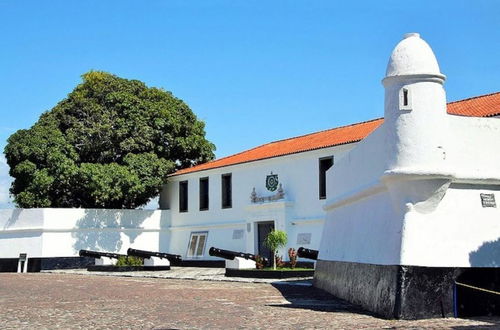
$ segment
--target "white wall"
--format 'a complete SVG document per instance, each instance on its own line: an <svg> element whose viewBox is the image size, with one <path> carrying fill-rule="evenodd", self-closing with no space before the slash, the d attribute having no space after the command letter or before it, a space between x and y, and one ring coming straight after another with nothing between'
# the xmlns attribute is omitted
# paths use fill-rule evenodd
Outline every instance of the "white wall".
<svg viewBox="0 0 500 330"><path fill-rule="evenodd" d="M394 177L388 164L383 162L384 146L389 142L380 139L379 129L393 129L383 125L342 159L334 170L328 172L328 188L329 198L325 205L327 213L321 244L319 258L323 260L345 261L378 264L394 264L436 267L500 267L500 216L499 205L495 208L481 206L480 193L494 194L498 203L500 199L500 153L496 152L500 138L500 123L498 119L459 117L448 115L451 134L448 138L451 143L446 151L447 172L440 175L438 167L432 172L415 167L415 172L410 171Z"/></svg>
<svg viewBox="0 0 500 330"><path fill-rule="evenodd" d="M21 253L28 253L29 257L77 256L80 249L84 249L120 253L125 253L129 247L155 251L159 249L162 233L168 232L168 223L162 222L162 211L134 210L71 209L16 209L12 210L0 210L0 258L16 257Z"/></svg>
<svg viewBox="0 0 500 330"><path fill-rule="evenodd" d="M169 250L172 253L181 255L183 259L222 260L217 257L212 257L208 255L209 248L213 246L235 251L245 251L246 231L246 227L244 223L222 226L201 226L170 229L171 239ZM205 245L204 253L203 257L197 258L198 257L188 258L187 253L190 237L192 232L208 232L207 241ZM233 239L233 230L244 230L244 234L243 238Z"/></svg>
<svg viewBox="0 0 500 330"><path fill-rule="evenodd" d="M411 209L406 216L405 220L404 235L401 263L407 265L453 267L500 267L500 208L500 186L493 186L462 184L452 184L434 212L427 214ZM480 193L495 193L498 208L488 207L482 207Z"/></svg>
<svg viewBox="0 0 500 330"><path fill-rule="evenodd" d="M290 239L287 247L305 246L314 249L318 249L324 220L323 199L319 199L319 158L334 156L335 163L355 145L348 144L335 147L326 148L279 157L170 177L161 194L160 206L164 208L168 205L171 212L172 238L170 248L185 257L190 231L209 231L208 245L226 249L257 253L255 222L274 221L276 229L286 230ZM285 192L284 200L260 203L251 203L250 196L254 187L258 196L270 196L277 193L268 191L265 186L266 175L277 174ZM221 174L232 173L232 208L222 209L221 204ZM209 210L199 211L199 178L209 177ZM179 182L188 180L188 212L179 212ZM235 242L231 239L234 228L245 228L245 238L240 242ZM311 244L297 244L297 234L311 234ZM286 258L288 252L284 249L280 253ZM209 258L206 253L205 258Z"/></svg>
<svg viewBox="0 0 500 330"><path fill-rule="evenodd" d="M491 180L495 179L500 180L500 151L499 153L500 121L498 118L479 118L448 115L448 119L452 133L451 139L455 142L451 145L450 151L447 155L447 159L453 166L456 177L463 178L470 178Z"/></svg>
<svg viewBox="0 0 500 330"><path fill-rule="evenodd" d="M42 245L43 209L2 209L0 212L0 258L18 258L20 253L27 253L28 256L41 256Z"/></svg>
<svg viewBox="0 0 500 330"><path fill-rule="evenodd" d="M368 136L356 145L356 147L350 151L338 161L336 165L327 172L327 199L326 204L333 204L336 200L346 198L351 195L363 190L367 189L371 186L378 184L381 177L386 169L386 150L384 147L386 143L385 138L385 127L383 123Z"/></svg>
<svg viewBox="0 0 500 330"><path fill-rule="evenodd" d="M378 264L388 265L399 264L400 256L402 223L392 207L390 194L385 190L370 195L354 203L350 203L328 211L322 237L320 250L319 259L326 260Z"/></svg>
<svg viewBox="0 0 500 330"><path fill-rule="evenodd" d="M396 129L385 124L360 143L337 164L336 168L328 172L328 190L329 198L325 205L327 213L320 250L319 258L323 260L346 261L379 264L393 264L442 267L496 267L500 266L500 227L500 208L486 208L481 205L480 193L490 193L500 200L500 153L496 152L500 138L500 122L493 118L471 118L448 115L444 119L450 132L446 132L448 144L445 153L446 167L427 169L425 164L408 168L397 176L392 173L391 162L384 162L385 152L393 149L385 147L396 142L382 139L384 130ZM414 148L410 144L405 148Z"/></svg>
<svg viewBox="0 0 500 330"><path fill-rule="evenodd" d="M250 195L254 186L258 195L272 195L265 187L266 176L272 172L279 175L279 180L283 185L286 195L286 200L296 201L295 211L297 217L311 216L313 212L322 214L321 208L323 201L318 198L319 183L318 174L318 162L320 157L335 156L335 161L341 158L355 144L348 144L335 147L322 149L263 160L170 177L162 192L161 205L165 205L164 198L169 200L169 206L173 213L173 226L177 222L184 224L191 223L202 223L211 222L214 216L227 221L243 219L244 209L250 202ZM221 174L232 173L233 199L233 207L229 209L221 209ZM199 211L199 180L203 177L209 177L209 192L210 198L208 211ZM179 199L178 182L188 180L189 197L188 202L188 213L178 213Z"/></svg>

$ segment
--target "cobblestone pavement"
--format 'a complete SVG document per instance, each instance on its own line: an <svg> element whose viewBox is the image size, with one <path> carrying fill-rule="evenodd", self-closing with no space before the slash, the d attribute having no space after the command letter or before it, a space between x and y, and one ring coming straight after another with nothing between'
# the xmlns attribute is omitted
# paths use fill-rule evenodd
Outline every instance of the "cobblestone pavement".
<svg viewBox="0 0 500 330"><path fill-rule="evenodd" d="M39 329L144 328L169 329L212 328L238 328L309 329L313 328L354 329L378 329L382 328L401 329L437 328L445 329L500 328L500 318L462 319L435 319L412 321L385 320L373 316L324 292L307 285L296 285L292 282L278 284L189 280L179 279L98 276L77 274L31 273L25 274L1 273L0 278L0 329L20 328Z"/></svg>
<svg viewBox="0 0 500 330"><path fill-rule="evenodd" d="M256 278L226 277L225 274L225 268L210 268L188 267L172 267L172 269L167 271L148 271L112 272L99 272L95 271L89 272L84 269L71 269L44 271L44 272L86 275L107 276L134 277L156 278L173 279L188 279L212 281L244 282L255 283L272 283L293 281L294 282L308 280L312 280L313 277L297 278L284 279L280 280L276 279L260 279Z"/></svg>

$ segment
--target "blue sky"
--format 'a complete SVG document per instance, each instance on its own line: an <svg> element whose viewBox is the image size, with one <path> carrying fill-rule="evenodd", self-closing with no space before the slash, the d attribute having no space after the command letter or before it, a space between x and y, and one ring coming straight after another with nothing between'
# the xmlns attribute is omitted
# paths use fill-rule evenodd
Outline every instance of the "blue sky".
<svg viewBox="0 0 500 330"><path fill-rule="evenodd" d="M12 1L0 0L0 149L4 148L8 136L19 129L31 127L43 111L49 110L67 95L81 80L80 75L92 69L108 71L122 77L142 80L150 86L162 87L185 101L206 124L207 138L217 145L216 157L223 157L267 142L379 117L383 115L383 89L381 83L390 52L405 32L418 32L433 48L443 72L448 78L446 85L448 102L499 90L500 64L500 1L342 1L242 1L236 0L214 1ZM8 207L8 170L4 158L0 158L0 207Z"/></svg>

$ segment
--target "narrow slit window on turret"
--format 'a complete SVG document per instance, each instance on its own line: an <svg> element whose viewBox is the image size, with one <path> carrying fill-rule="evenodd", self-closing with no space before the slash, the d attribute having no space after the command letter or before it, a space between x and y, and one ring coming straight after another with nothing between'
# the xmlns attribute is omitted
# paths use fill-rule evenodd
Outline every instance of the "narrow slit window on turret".
<svg viewBox="0 0 500 330"><path fill-rule="evenodd" d="M407 88L402 88L400 92L400 110L412 110L411 105L411 99L410 90Z"/></svg>

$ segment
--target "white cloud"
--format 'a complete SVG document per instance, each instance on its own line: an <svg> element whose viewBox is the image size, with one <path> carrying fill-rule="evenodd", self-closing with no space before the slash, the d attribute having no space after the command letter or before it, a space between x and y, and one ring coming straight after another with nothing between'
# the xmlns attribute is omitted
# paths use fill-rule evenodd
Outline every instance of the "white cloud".
<svg viewBox="0 0 500 330"><path fill-rule="evenodd" d="M0 155L0 209L10 208L14 208L14 205L9 195L9 190L11 183L13 179L9 176L8 171L9 173L9 168L3 155Z"/></svg>

